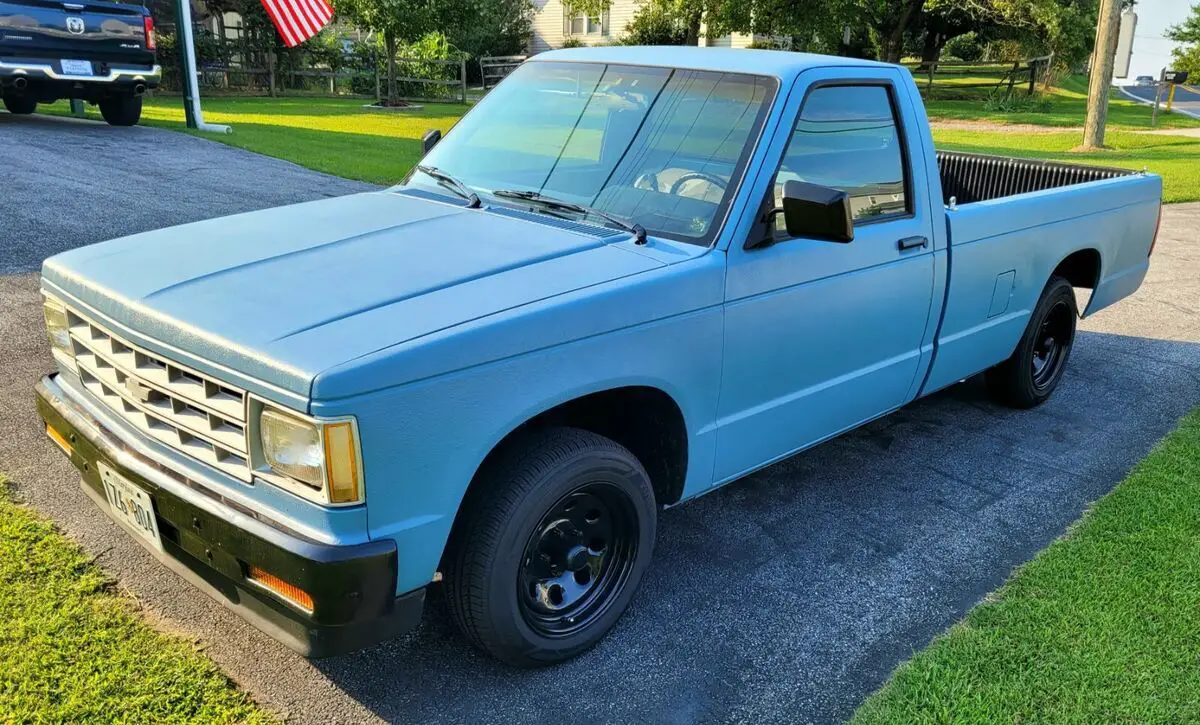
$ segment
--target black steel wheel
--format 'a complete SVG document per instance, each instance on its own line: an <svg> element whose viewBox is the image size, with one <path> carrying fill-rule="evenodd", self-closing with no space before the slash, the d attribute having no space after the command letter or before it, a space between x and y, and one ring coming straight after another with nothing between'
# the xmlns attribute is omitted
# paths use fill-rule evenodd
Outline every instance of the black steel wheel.
<svg viewBox="0 0 1200 725"><path fill-rule="evenodd" d="M522 561L519 584L521 612L529 626L546 637L564 637L587 628L601 617L614 600L613 594L625 584L637 558L638 538L637 532L638 518L634 501L621 489L606 483L586 483L556 502L536 525L527 542Z"/></svg>
<svg viewBox="0 0 1200 725"><path fill-rule="evenodd" d="M443 565L447 605L454 620L473 644L499 659L518 666L541 666L564 661L595 645L611 629L627 607L651 558L656 525L656 504L648 476L637 458L617 442L587 431L570 428L535 430L508 444L489 459L473 484L454 528Z"/></svg>
<svg viewBox="0 0 1200 725"><path fill-rule="evenodd" d="M1061 380L1072 348L1078 315L1074 292L1069 282L1059 277L1054 277L1048 283L1012 356L1003 363L988 371L987 381L990 392L996 401L1015 408L1029 408L1040 404L1050 396Z"/></svg>

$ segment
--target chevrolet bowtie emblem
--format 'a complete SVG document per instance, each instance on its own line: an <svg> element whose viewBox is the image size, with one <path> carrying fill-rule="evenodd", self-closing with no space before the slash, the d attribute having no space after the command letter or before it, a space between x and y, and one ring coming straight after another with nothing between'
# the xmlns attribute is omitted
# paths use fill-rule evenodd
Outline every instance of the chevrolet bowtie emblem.
<svg viewBox="0 0 1200 725"><path fill-rule="evenodd" d="M152 389L135 379L131 378L126 380L125 385L127 392L137 400L144 403L149 402L152 394Z"/></svg>

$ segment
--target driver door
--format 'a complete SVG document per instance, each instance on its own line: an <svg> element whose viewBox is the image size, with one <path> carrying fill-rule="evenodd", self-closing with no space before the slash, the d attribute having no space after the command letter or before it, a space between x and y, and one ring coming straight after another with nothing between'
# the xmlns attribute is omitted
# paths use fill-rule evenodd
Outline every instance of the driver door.
<svg viewBox="0 0 1200 725"><path fill-rule="evenodd" d="M803 99L783 117L789 135L767 193L774 197L786 179L796 179L844 190L850 195L855 237L849 244L786 236L782 217L767 225L758 225L744 246L735 239L730 249L725 310L725 358L719 406L719 426L714 481L723 483L887 412L910 400L917 387L934 288L934 257L925 172L920 151L922 139L906 130L918 127L919 118L896 89L901 80L892 70L830 68L803 73L790 97ZM777 198L764 199L764 211L778 205Z"/></svg>

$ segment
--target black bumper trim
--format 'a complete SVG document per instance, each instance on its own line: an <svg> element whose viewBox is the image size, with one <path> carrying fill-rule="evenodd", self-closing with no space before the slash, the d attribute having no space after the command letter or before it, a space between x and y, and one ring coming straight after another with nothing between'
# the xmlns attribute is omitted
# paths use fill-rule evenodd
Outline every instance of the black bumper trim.
<svg viewBox="0 0 1200 725"><path fill-rule="evenodd" d="M226 505L194 489L200 485L172 471L168 476L161 465L126 444L69 396L52 374L36 384L39 415L71 444L70 460L80 470L84 490L101 509L108 509L95 463L100 460L151 494L163 544L162 553L135 536L161 562L271 636L306 656L321 657L349 652L406 631L420 622L425 592L422 588L396 598L397 555L394 542L388 540L345 546L323 544L303 538ZM314 600L311 614L274 596L245 578L249 565L257 566L306 591Z"/></svg>

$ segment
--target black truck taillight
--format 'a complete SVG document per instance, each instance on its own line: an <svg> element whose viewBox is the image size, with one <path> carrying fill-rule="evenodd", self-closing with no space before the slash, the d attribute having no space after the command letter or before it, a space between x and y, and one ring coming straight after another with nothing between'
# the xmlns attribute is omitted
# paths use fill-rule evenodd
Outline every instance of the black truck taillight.
<svg viewBox="0 0 1200 725"><path fill-rule="evenodd" d="M151 16L144 16L145 46L148 50L156 50L156 44L154 32L154 22Z"/></svg>

